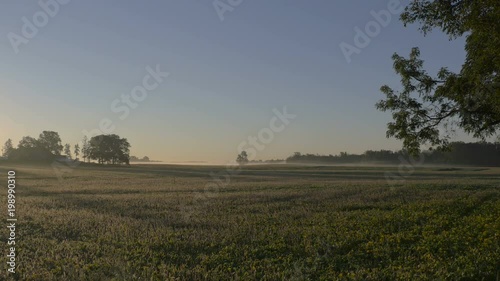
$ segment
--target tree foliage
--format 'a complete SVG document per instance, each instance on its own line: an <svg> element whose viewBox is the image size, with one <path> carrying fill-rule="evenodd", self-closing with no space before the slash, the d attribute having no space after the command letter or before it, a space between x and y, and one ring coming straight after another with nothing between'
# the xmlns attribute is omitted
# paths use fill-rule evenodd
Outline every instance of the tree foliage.
<svg viewBox="0 0 500 281"><path fill-rule="evenodd" d="M419 23L424 36L436 27L449 35L451 39L466 36L466 58L460 73L454 73L443 67L434 78L424 70L419 48L413 48L408 58L393 54L394 71L401 76L402 91L395 91L387 85L380 87L386 98L375 104L379 110L392 112L393 121L388 124L387 137L394 137L403 140L403 147L413 154L418 154L421 144L428 144L442 148L447 147L452 134L457 127L476 138L485 139L495 134L500 128L500 0L416 0L407 6L401 16L403 24Z"/></svg>
<svg viewBox="0 0 500 281"><path fill-rule="evenodd" d="M112 164L119 164L124 163L129 164L130 157L129 152L130 145L126 138L121 138L117 135L113 134L111 135L101 135L92 137L89 142L89 152L88 156L92 159L96 160L101 164L107 163Z"/></svg>
<svg viewBox="0 0 500 281"><path fill-rule="evenodd" d="M22 146L15 149L10 153L8 160L15 162L50 162L55 160L57 158L53 154L44 148L40 147L26 146Z"/></svg>
<svg viewBox="0 0 500 281"><path fill-rule="evenodd" d="M80 148L79 144L75 144L74 149L75 157L77 160L80 154Z"/></svg>
<svg viewBox="0 0 500 281"><path fill-rule="evenodd" d="M43 131L39 136L38 142L41 148L47 149L49 151L53 154L56 155L60 155L63 149L61 139L58 133L53 131Z"/></svg>
<svg viewBox="0 0 500 281"><path fill-rule="evenodd" d="M249 162L247 153L246 151L242 151L237 157L236 161L241 165L247 164Z"/></svg>
<svg viewBox="0 0 500 281"><path fill-rule="evenodd" d="M2 156L8 158L10 154L11 154L14 149L13 144L11 139L9 138L5 143L2 150Z"/></svg>
<svg viewBox="0 0 500 281"><path fill-rule="evenodd" d="M29 136L25 136L19 141L18 145L18 149L21 148L36 148L41 147L39 141L34 138Z"/></svg>
<svg viewBox="0 0 500 281"><path fill-rule="evenodd" d="M23 137L19 142L17 148L13 148L11 139L7 140L3 148L3 156L13 161L32 162L48 162L56 160L60 157L62 150L71 159L71 144L61 145L61 140L57 132L49 131L43 131L38 140L29 136ZM102 135L94 137L89 141L85 135L82 142L82 148L79 143L74 146L74 150L76 158L82 153L84 160L90 161L91 159L96 160L100 163L106 163L119 164L124 163L129 164L129 155L130 145L126 138L121 138L117 135Z"/></svg>
<svg viewBox="0 0 500 281"><path fill-rule="evenodd" d="M69 158L72 158L71 151L71 145L68 143L64 145L64 151L65 155Z"/></svg>
<svg viewBox="0 0 500 281"><path fill-rule="evenodd" d="M87 136L84 136L82 142L82 156L85 163L86 160L90 160L89 154L90 152L90 145Z"/></svg>

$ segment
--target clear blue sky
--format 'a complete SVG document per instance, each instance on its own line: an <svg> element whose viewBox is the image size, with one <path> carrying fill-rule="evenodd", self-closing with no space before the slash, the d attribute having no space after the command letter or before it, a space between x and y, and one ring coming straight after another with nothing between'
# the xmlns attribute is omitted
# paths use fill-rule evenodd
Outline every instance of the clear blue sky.
<svg viewBox="0 0 500 281"><path fill-rule="evenodd" d="M2 141L11 136L16 144L23 135L37 136L43 130L59 131L64 143L76 144L82 137L82 131L97 128L101 119L108 117L116 128L113 132L129 139L134 155L169 161L185 161L196 160L220 163L235 159L239 143L269 126L274 109L286 107L297 117L258 154L257 159L284 158L296 151L325 154L335 154L344 151L360 153L368 149L400 149L400 141L385 138L386 125L391 115L376 110L374 104L384 96L378 90L383 83L398 87L399 81L392 68L391 56L395 51L406 56L414 46L419 46L428 68L435 72L441 65L457 71L464 60L463 40L451 41L437 30L424 38L414 26L404 27L395 16L360 54L353 55L351 64L347 62L339 46L342 41L354 45L355 26L363 28L373 17L369 12L385 9L390 1L306 1L296 0L256 1L244 0L221 21L211 1L194 0L172 1L72 1L66 4L25 44L20 45L17 55L9 40L8 33L22 34L23 16L33 21L33 15L42 10L37 1L3 1L0 5L0 137ZM171 75L162 83L123 120L110 107L113 101L142 83L146 66L157 66Z"/></svg>

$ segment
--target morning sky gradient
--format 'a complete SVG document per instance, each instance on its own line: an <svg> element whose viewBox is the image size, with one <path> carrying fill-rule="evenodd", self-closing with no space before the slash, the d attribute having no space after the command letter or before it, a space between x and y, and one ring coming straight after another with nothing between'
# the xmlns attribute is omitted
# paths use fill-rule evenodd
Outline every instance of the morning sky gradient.
<svg viewBox="0 0 500 281"><path fill-rule="evenodd" d="M238 144L270 125L274 107L281 110L285 106L297 117L257 154L257 159L284 158L296 151L307 153L336 154L342 151L360 153L368 149L401 149L401 142L385 138L386 126L391 114L377 111L374 104L384 96L378 91L382 84L399 87L399 79L393 71L391 56L395 51L407 57L412 47L419 46L427 68L435 72L441 65L457 72L464 59L464 40L451 41L437 30L424 38L415 25L405 28L395 16L360 54L353 55L351 63L347 62L339 46L343 42L354 44L355 27L363 28L373 17L369 12L387 9L388 0L364 1L308 1L294 0L258 1L244 0L221 20L211 1L194 0L174 1L73 1L61 6L57 14L26 44L21 44L17 55L7 35L12 32L20 35L24 17L32 20L34 14L41 9L37 1L2 1L0 5L0 143L11 137L16 144L24 134L36 137L43 130L59 131L64 143L76 144L83 137L82 130L98 129L100 120L108 117L116 128L113 132L130 140L132 155L167 161L202 161L221 163L236 159ZM123 119L111 109L112 102L142 83L147 66L156 67L171 74Z"/></svg>

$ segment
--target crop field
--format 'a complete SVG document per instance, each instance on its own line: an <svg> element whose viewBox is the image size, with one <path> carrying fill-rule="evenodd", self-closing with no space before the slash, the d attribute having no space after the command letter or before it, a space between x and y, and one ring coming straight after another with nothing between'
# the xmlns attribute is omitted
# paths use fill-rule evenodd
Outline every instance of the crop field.
<svg viewBox="0 0 500 281"><path fill-rule="evenodd" d="M7 170L16 170L16 248L16 276L17 280L500 280L500 168L447 167L421 167L406 169L395 167L347 167L270 165L266 166L245 166L240 171L229 173L224 166L134 165L128 167L98 166L81 166L58 178L50 166L7 165L0 164L4 226L7 218ZM8 228L2 227L0 233L4 259L0 280L7 279L6 263Z"/></svg>

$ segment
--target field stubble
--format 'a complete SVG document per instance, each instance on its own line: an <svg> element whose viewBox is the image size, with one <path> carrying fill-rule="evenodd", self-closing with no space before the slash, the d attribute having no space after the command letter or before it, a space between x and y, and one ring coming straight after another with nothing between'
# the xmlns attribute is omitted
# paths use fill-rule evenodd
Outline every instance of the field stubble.
<svg viewBox="0 0 500 281"><path fill-rule="evenodd" d="M49 167L37 166L1 166L0 170L3 176L9 168L17 171L18 245L18 279L23 280L436 280L496 280L500 270L500 169L443 169L422 167L395 185L389 185L384 176L385 171L398 171L393 167L252 166L244 168L243 172L230 178L230 184L216 192L204 193L205 187L211 181L210 172L219 172L223 167L200 166L139 165L130 167L80 167L59 181ZM7 230L4 226L0 232L0 240L7 241ZM4 269L0 274L1 279L11 278ZM205 200L192 201L194 197L201 194ZM1 200L6 205L5 193Z"/></svg>

